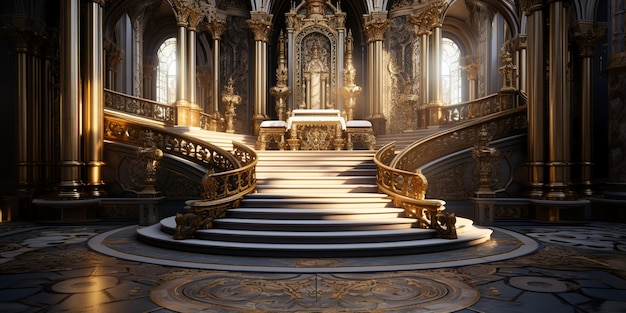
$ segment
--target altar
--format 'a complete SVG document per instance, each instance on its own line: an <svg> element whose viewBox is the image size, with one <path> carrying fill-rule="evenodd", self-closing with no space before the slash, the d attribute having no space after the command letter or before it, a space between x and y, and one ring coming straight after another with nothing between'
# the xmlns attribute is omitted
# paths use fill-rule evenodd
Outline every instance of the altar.
<svg viewBox="0 0 626 313"><path fill-rule="evenodd" d="M289 134L287 141L291 150L341 150L344 145L343 133L346 129L346 123L339 110L331 109L324 110L318 109L298 109L292 111L291 116L287 119L286 128Z"/></svg>
<svg viewBox="0 0 626 313"><path fill-rule="evenodd" d="M355 147L373 150L376 142L371 123L365 120L356 120L346 121L339 110L333 109L320 110L316 109L298 109L292 111L287 121L264 121L261 125L256 146L258 150L274 149L283 150L340 150L344 149L351 150Z"/></svg>

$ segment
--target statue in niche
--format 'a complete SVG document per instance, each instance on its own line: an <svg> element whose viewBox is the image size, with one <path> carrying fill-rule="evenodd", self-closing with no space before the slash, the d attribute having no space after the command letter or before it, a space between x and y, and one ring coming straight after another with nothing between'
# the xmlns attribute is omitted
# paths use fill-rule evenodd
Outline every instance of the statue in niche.
<svg viewBox="0 0 626 313"><path fill-rule="evenodd" d="M304 75L304 79L303 94L306 95L302 108L306 108L307 104L309 109L324 109L329 107L329 75L327 67L322 60L320 54L320 47L319 42L314 41L312 46L310 59L305 68Z"/></svg>

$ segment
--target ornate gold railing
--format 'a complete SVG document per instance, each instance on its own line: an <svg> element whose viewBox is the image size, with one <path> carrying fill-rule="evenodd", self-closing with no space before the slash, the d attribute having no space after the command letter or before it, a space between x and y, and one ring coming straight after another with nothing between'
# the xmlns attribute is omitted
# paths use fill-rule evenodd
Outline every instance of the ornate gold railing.
<svg viewBox="0 0 626 313"><path fill-rule="evenodd" d="M396 207L400 207L404 209L404 216L408 218L414 218L418 220L418 227L425 228L435 229L438 238L457 239L455 224L456 220L454 213L450 213L442 212L446 209L444 200L424 199L428 183L426 178L420 171L410 172L390 167L389 164L393 159L395 155L395 142L392 142L380 149L375 155L374 160L377 166L377 183L380 191L390 196L393 200Z"/></svg>
<svg viewBox="0 0 626 313"><path fill-rule="evenodd" d="M238 207L242 198L256 189L256 172L257 156L255 151L241 143L233 142L233 148L232 153L214 145L176 134L163 129L129 121L121 117L115 117L110 114L105 117L104 125L105 139L140 146L144 144L145 133L149 132L154 147L168 153L190 161L208 169L202 180L202 200L188 201L189 212L176 214L176 228L174 234L174 239L180 239L193 238L195 231L212 227L213 219L225 216L227 209Z"/></svg>
<svg viewBox="0 0 626 313"><path fill-rule="evenodd" d="M105 108L114 110L146 118L157 121L162 122L166 125L174 125L176 121L176 110L174 106L169 105L150 100L132 96L106 89L104 90L104 102Z"/></svg>
<svg viewBox="0 0 626 313"><path fill-rule="evenodd" d="M253 192L256 188L256 177L255 170L257 162L256 154L253 150L242 144L233 142L233 154L241 163L242 167L232 170L218 173L209 172L202 178L203 199L188 202L190 210L186 213L177 213L175 218L176 222L176 228L173 237L175 239L182 239L193 238L196 230L211 228L214 219L224 217L228 209L234 208L238 207L242 198L247 194Z"/></svg>
<svg viewBox="0 0 626 313"><path fill-rule="evenodd" d="M485 127L494 140L518 134L526 133L527 127L527 123L526 106L507 110L479 118L473 119L461 125L455 126L435 135L426 137L411 144L400 153L399 152L389 164L391 168L407 171L414 171L429 162L433 161L450 153L473 147L474 143L478 141L478 136L481 129Z"/></svg>
<svg viewBox="0 0 626 313"><path fill-rule="evenodd" d="M144 132L148 131L152 132L156 148L160 149L165 153L171 154L182 158L197 164L205 168L212 169L218 172L231 170L242 167L236 156L225 150L217 146L159 128L134 123L120 117L105 116L104 125L104 139L120 142L124 142L139 146L144 145L142 140Z"/></svg>
<svg viewBox="0 0 626 313"><path fill-rule="evenodd" d="M448 105L441 107L441 119L436 123L439 125L446 125L453 124L485 116L517 107L526 105L526 99L524 95L517 91L504 91L498 93L466 102L453 105ZM430 108L423 109L419 111L426 111L432 109ZM426 114L425 112L419 114Z"/></svg>

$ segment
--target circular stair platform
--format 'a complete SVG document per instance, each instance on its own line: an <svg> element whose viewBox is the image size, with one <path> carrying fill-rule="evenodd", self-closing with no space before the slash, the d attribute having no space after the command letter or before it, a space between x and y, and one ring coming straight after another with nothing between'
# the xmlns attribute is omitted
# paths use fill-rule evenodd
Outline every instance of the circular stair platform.
<svg viewBox="0 0 626 313"><path fill-rule="evenodd" d="M142 228L137 230L138 236L142 241L168 249L206 253L245 256L282 257L351 257L414 254L427 253L468 247L488 241L493 230L474 226L471 220L461 218L457 218L458 239L448 239L434 238L434 231L429 229L421 229L413 228L385 230L323 231L291 231L211 229L197 231L197 239L174 240L171 235L175 227L174 217L169 217L164 219L158 224Z"/></svg>

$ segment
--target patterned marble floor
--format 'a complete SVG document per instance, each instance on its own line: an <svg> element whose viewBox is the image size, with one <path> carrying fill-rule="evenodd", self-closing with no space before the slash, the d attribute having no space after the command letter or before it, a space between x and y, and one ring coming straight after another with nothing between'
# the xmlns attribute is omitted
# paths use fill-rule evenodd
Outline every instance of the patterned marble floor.
<svg viewBox="0 0 626 313"><path fill-rule="evenodd" d="M189 254L152 248L134 240L134 225L110 225L48 226L8 223L1 223L0 232L0 312L463 312L626 312L626 224L592 223L573 225L532 224L498 225L494 229L494 240L478 247L437 254L372 258L334 259L284 259L238 258Z"/></svg>

